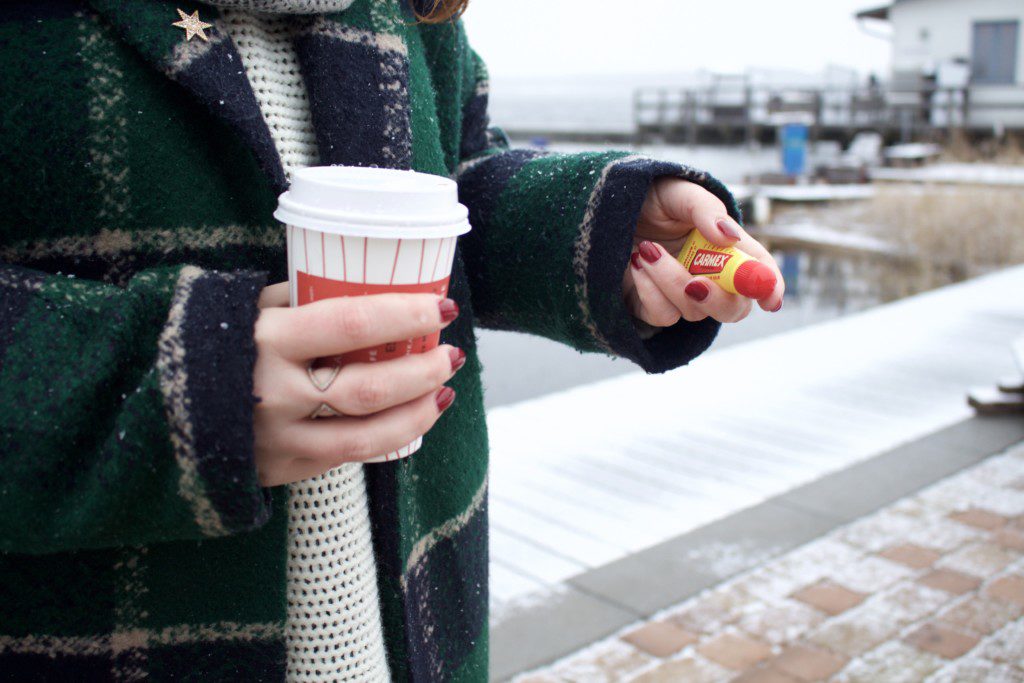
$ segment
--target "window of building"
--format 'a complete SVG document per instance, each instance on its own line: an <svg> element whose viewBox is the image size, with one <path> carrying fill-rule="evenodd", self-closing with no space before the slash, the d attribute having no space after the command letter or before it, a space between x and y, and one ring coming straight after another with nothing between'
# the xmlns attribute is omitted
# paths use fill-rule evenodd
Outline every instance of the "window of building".
<svg viewBox="0 0 1024 683"><path fill-rule="evenodd" d="M973 27L972 72L972 82L978 84L1015 84L1018 57L1019 29L1019 21L997 21L993 22L974 22Z"/></svg>

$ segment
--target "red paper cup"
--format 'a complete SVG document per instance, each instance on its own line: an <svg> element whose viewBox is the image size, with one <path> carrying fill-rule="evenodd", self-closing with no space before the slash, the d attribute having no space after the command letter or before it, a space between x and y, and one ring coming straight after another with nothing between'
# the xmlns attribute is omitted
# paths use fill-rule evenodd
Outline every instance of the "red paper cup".
<svg viewBox="0 0 1024 683"><path fill-rule="evenodd" d="M457 237L469 230L466 208L458 203L455 183L449 179L407 171L344 167L313 167L294 172L290 190L281 196L275 216L287 225L287 243L292 306L302 305L326 298L391 293L430 293L447 296ZM377 362L437 348L440 333L427 336L402 340L349 352L320 363ZM392 461L412 455L422 444L422 437L398 450L366 461L371 463Z"/></svg>

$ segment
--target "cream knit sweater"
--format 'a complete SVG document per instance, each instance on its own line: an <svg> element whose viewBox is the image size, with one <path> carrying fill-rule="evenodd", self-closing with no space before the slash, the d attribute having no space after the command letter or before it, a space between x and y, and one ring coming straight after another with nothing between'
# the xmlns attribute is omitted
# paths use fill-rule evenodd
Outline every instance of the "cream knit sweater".
<svg viewBox="0 0 1024 683"><path fill-rule="evenodd" d="M291 682L355 681L369 683L390 680L385 651L363 469L360 464L350 464L290 486L289 529L289 555L287 569L287 680ZM287 174L300 167L318 164L318 158L307 96L291 41L295 18L224 8L222 23L240 52L245 69L277 147ZM353 0L218 0L210 4L304 13L344 10Z"/></svg>

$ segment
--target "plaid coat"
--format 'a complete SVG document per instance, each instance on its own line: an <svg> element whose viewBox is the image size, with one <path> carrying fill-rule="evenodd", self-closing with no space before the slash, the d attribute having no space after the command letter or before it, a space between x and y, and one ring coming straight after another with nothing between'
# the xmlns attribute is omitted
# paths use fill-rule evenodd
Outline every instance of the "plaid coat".
<svg viewBox="0 0 1024 683"><path fill-rule="evenodd" d="M260 287L286 278L283 228L270 216L286 177L232 41L215 26L208 42L183 42L176 7L216 24L217 10L183 0L53 0L0 3L0 649L0 678L15 680L124 680L281 681L284 676L286 489L260 489L253 462L252 332ZM396 681L481 681L487 678L487 443L474 324L543 335L583 350L618 354L655 373L684 364L710 345L716 323L680 323L644 341L621 301L621 282L639 209L652 178L670 173L700 183L734 207L723 185L693 169L618 153L558 155L512 150L486 124L487 77L458 24L417 26L402 0L359 0L345 13L310 18L295 42L309 93L319 152L324 163L407 168L457 178L474 230L460 240L450 290L464 313L441 338L468 351L468 363L452 382L460 397L432 431L422 450L408 460L366 467L389 664Z"/></svg>

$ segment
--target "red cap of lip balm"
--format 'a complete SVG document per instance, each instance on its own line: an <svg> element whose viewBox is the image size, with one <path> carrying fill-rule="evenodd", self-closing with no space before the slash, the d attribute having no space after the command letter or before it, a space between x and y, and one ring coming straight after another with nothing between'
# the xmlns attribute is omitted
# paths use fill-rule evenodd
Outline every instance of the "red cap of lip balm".
<svg viewBox="0 0 1024 683"><path fill-rule="evenodd" d="M755 260L750 260L740 265L735 273L733 284L738 293L752 299L761 299L770 295L774 290L777 280L774 271L766 265Z"/></svg>

